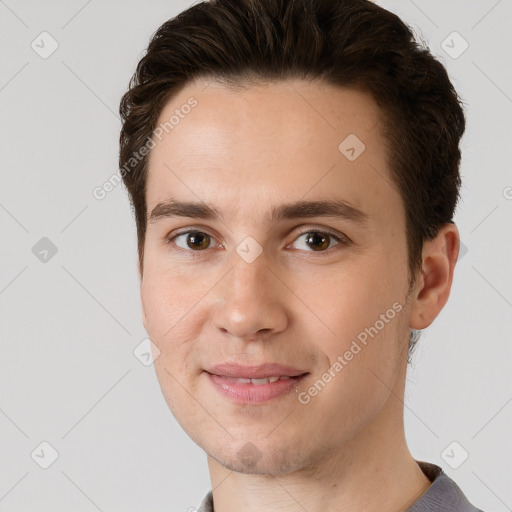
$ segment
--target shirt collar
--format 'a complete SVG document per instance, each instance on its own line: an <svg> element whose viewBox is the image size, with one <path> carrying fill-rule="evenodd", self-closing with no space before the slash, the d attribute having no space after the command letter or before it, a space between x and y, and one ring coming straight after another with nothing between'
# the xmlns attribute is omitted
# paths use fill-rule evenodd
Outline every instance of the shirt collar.
<svg viewBox="0 0 512 512"><path fill-rule="evenodd" d="M467 499L460 488L457 485L443 470L440 466L424 461L416 461L423 472L432 483L429 487L405 512L482 512L481 510L474 507ZM212 491L210 490L204 498L197 512L214 512Z"/></svg>

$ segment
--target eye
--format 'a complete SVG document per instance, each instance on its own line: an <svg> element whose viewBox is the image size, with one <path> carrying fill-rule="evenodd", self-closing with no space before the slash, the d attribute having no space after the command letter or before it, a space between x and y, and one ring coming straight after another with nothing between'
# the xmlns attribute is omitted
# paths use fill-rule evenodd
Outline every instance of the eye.
<svg viewBox="0 0 512 512"><path fill-rule="evenodd" d="M329 255L328 249L341 245L348 246L352 243L345 235L309 228L309 230L303 232L295 239L294 244L298 249L307 252L315 252L321 255ZM212 248L216 246L222 249L222 244L216 243L214 238L207 233L196 229L192 229L175 234L168 235L165 239L165 243L172 243L177 247L185 251L198 253Z"/></svg>
<svg viewBox="0 0 512 512"><path fill-rule="evenodd" d="M310 252L326 252L326 250L332 248L333 246L331 242L334 240L337 242L334 246L342 244L348 245L349 242L341 236L336 235L333 233L310 229L309 231L305 231L296 238L296 241L303 239L303 242L298 244L298 249Z"/></svg>
<svg viewBox="0 0 512 512"><path fill-rule="evenodd" d="M195 251L201 251L212 247L213 238L208 234L198 230L190 230L178 234L173 237L168 239L168 242L174 241L174 242L178 247L186 250L191 249ZM186 236L182 241L182 239L186 234Z"/></svg>

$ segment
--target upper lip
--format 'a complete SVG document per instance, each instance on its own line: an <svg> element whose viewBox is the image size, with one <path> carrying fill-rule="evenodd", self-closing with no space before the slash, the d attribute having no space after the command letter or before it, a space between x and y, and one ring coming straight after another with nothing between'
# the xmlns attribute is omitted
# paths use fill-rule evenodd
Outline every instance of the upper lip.
<svg viewBox="0 0 512 512"><path fill-rule="evenodd" d="M238 378L260 378L274 376L298 376L309 372L289 366L276 363L266 363L258 365L243 365L228 362L226 363L215 365L206 370L209 373L217 375Z"/></svg>

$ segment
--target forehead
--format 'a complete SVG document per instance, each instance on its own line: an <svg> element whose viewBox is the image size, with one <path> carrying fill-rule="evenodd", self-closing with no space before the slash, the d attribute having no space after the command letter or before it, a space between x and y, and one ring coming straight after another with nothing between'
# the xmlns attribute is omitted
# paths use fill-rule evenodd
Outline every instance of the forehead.
<svg viewBox="0 0 512 512"><path fill-rule="evenodd" d="M362 210L372 197L374 208L386 201L400 200L391 184L385 149L379 122L380 110L368 94L323 83L289 80L233 89L221 84L199 80L186 86L166 104L159 117L157 125L164 128L150 154L147 184L147 211L170 195L185 200L203 200L209 203L240 208L241 198L249 199L252 204L244 213L254 215L254 205L266 202L274 204L303 198L318 199L335 193Z"/></svg>
<svg viewBox="0 0 512 512"><path fill-rule="evenodd" d="M323 82L308 82L300 80L286 80L257 85L232 88L215 82L196 81L188 85L169 101L160 114L157 124L163 126L170 118L178 122L164 136L174 149L179 149L178 160L183 156L189 162L195 158L201 158L208 151L228 156L223 150L236 148L237 152L229 152L233 156L244 157L262 155L266 149L281 148L280 157L285 156L283 150L292 149L295 155L301 150L311 156L328 148L331 156L339 156L338 145L345 136L353 133L373 145L379 130L373 130L378 123L380 112L372 98L364 92L337 87ZM192 97L197 104L192 110L186 107ZM195 135L198 140L187 135Z"/></svg>

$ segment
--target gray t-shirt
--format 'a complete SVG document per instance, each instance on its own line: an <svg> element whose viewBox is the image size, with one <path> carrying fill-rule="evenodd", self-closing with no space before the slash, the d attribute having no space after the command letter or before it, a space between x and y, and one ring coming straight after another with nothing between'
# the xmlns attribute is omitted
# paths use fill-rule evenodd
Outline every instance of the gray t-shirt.
<svg viewBox="0 0 512 512"><path fill-rule="evenodd" d="M428 489L408 508L406 512L484 512L473 506L467 499L456 483L445 473L441 467L434 464L422 461L416 461L423 472L432 483ZM211 489L203 500L197 512L215 512L213 506L213 497Z"/></svg>

